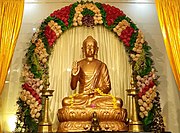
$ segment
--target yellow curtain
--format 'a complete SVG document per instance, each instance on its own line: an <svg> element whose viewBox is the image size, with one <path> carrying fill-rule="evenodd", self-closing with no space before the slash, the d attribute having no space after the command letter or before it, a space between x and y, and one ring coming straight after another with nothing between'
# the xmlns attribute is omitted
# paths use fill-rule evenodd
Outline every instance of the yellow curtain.
<svg viewBox="0 0 180 133"><path fill-rule="evenodd" d="M180 0L156 0L156 7L158 14L159 19L164 41L170 62L174 75L177 85L180 91Z"/></svg>
<svg viewBox="0 0 180 133"><path fill-rule="evenodd" d="M13 54L16 43L18 36L22 20L24 5L24 0L0 0L0 95L1 95L8 70Z"/></svg>

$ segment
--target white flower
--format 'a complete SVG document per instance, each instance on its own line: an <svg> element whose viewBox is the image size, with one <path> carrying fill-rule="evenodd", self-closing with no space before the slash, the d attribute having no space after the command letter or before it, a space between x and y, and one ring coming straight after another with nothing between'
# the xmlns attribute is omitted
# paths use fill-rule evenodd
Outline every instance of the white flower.
<svg viewBox="0 0 180 133"><path fill-rule="evenodd" d="M34 104L30 104L30 109L33 109L34 108Z"/></svg>
<svg viewBox="0 0 180 133"><path fill-rule="evenodd" d="M28 91L26 91L26 95L30 95L30 92Z"/></svg>
<svg viewBox="0 0 180 133"><path fill-rule="evenodd" d="M153 89L151 88L150 87L148 91L151 95L153 93Z"/></svg>
<svg viewBox="0 0 180 133"><path fill-rule="evenodd" d="M142 97L143 101L146 101L147 99L147 98L144 94Z"/></svg>
<svg viewBox="0 0 180 133"><path fill-rule="evenodd" d="M147 111L150 111L151 109L148 105L146 108Z"/></svg>
<svg viewBox="0 0 180 133"><path fill-rule="evenodd" d="M153 80L154 79L158 78L157 77L155 73L152 75Z"/></svg>
<svg viewBox="0 0 180 133"><path fill-rule="evenodd" d="M150 102L149 107L152 108L153 106L152 102L151 104Z"/></svg>
<svg viewBox="0 0 180 133"><path fill-rule="evenodd" d="M37 108L39 112L42 108L42 105L40 103L38 107Z"/></svg>
<svg viewBox="0 0 180 133"><path fill-rule="evenodd" d="M151 81L152 81L152 77L149 77L148 80Z"/></svg>
<svg viewBox="0 0 180 133"><path fill-rule="evenodd" d="M145 80L145 84L148 85L149 85L149 81L147 80Z"/></svg>
<svg viewBox="0 0 180 133"><path fill-rule="evenodd" d="M36 89L36 91L39 95L40 90L41 89Z"/></svg>
<svg viewBox="0 0 180 133"><path fill-rule="evenodd" d="M32 97L32 95L28 94L30 95L26 95L27 99L30 101Z"/></svg>
<svg viewBox="0 0 180 133"><path fill-rule="evenodd" d="M22 132L25 132L25 128L22 128Z"/></svg>
<svg viewBox="0 0 180 133"><path fill-rule="evenodd" d="M36 114L36 118L39 118L40 117L40 113L39 112Z"/></svg>
<svg viewBox="0 0 180 133"><path fill-rule="evenodd" d="M152 101L148 98L146 101L147 104L150 104L151 102Z"/></svg>
<svg viewBox="0 0 180 133"><path fill-rule="evenodd" d="M40 81L37 81L36 86L39 87L40 85Z"/></svg>
<svg viewBox="0 0 180 133"><path fill-rule="evenodd" d="M139 80L137 83L138 88L141 84L141 82Z"/></svg>
<svg viewBox="0 0 180 133"><path fill-rule="evenodd" d="M34 97L31 99L31 103L35 103L36 99Z"/></svg>
<svg viewBox="0 0 180 133"><path fill-rule="evenodd" d="M143 105L143 107L147 108L146 107L148 106L146 102L144 102Z"/></svg>
<svg viewBox="0 0 180 133"><path fill-rule="evenodd" d="M155 90L156 90L156 85L154 85L152 89Z"/></svg>
<svg viewBox="0 0 180 133"><path fill-rule="evenodd" d="M73 22L73 26L77 26L78 25L77 22Z"/></svg>
<svg viewBox="0 0 180 133"><path fill-rule="evenodd" d="M38 103L39 104L37 100L34 104L35 107L38 107Z"/></svg>
<svg viewBox="0 0 180 133"><path fill-rule="evenodd" d="M130 54L130 57L134 59L135 57L135 55L134 54Z"/></svg>
<svg viewBox="0 0 180 133"><path fill-rule="evenodd" d="M140 110L141 112L145 111L145 108L142 106L140 106Z"/></svg>
<svg viewBox="0 0 180 133"><path fill-rule="evenodd" d="M47 61L46 57L45 59L44 57L42 60L42 63L46 63Z"/></svg>
<svg viewBox="0 0 180 133"><path fill-rule="evenodd" d="M139 59L136 57L132 60L137 61Z"/></svg>
<svg viewBox="0 0 180 133"><path fill-rule="evenodd" d="M26 101L27 100L26 96L22 95L20 95L20 97L22 101Z"/></svg>
<svg viewBox="0 0 180 133"><path fill-rule="evenodd" d="M145 79L143 78L141 78L141 82L144 83L145 81Z"/></svg>
<svg viewBox="0 0 180 133"><path fill-rule="evenodd" d="M143 84L142 82L141 87L144 88L145 86L144 82Z"/></svg>
<svg viewBox="0 0 180 133"><path fill-rule="evenodd" d="M148 116L148 112L146 111L143 112L145 116Z"/></svg>
<svg viewBox="0 0 180 133"><path fill-rule="evenodd" d="M139 105L143 105L143 103L142 99L138 99L138 103Z"/></svg>
<svg viewBox="0 0 180 133"><path fill-rule="evenodd" d="M149 91L146 91L146 96L147 98L151 96L150 95Z"/></svg>
<svg viewBox="0 0 180 133"><path fill-rule="evenodd" d="M35 114L32 114L31 117L34 118L35 118Z"/></svg>
<svg viewBox="0 0 180 133"><path fill-rule="evenodd" d="M139 86L139 90L141 93L143 89L140 87Z"/></svg>
<svg viewBox="0 0 180 133"><path fill-rule="evenodd" d="M141 76L137 75L136 79L139 81L141 80Z"/></svg>
<svg viewBox="0 0 180 133"><path fill-rule="evenodd" d="M27 104L30 105L31 101L29 100L27 100Z"/></svg>
<svg viewBox="0 0 180 133"><path fill-rule="evenodd" d="M24 122L21 122L20 124L21 128L24 124Z"/></svg>
<svg viewBox="0 0 180 133"><path fill-rule="evenodd" d="M42 84L39 88L39 90L42 90L43 89L43 85Z"/></svg>
<svg viewBox="0 0 180 133"><path fill-rule="evenodd" d="M33 110L33 114L36 114L38 111L36 108Z"/></svg>
<svg viewBox="0 0 180 133"><path fill-rule="evenodd" d="M139 116L142 118L144 118L144 114L141 112L140 111Z"/></svg>

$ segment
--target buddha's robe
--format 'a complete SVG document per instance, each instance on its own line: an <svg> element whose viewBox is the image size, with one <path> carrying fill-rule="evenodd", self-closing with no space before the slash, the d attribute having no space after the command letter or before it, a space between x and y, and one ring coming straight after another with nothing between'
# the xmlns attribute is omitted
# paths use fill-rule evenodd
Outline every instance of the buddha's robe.
<svg viewBox="0 0 180 133"><path fill-rule="evenodd" d="M80 61L79 60L78 65L80 69L78 74L76 75L72 75L71 84L71 88L74 90L77 86L78 80L79 82L79 94L73 97L73 101L69 97L64 98L62 102L62 105L65 106L69 106L73 103L73 106L77 107L78 106L89 107L87 106L103 107L113 107L113 98L110 96L101 96L99 93L95 92L94 94L95 89L98 88L105 94L107 94L109 93L111 89L111 85L108 70L106 64L96 59L95 59L92 61L88 62L88 61L84 59ZM119 98L116 99L117 105L122 107L122 100Z"/></svg>

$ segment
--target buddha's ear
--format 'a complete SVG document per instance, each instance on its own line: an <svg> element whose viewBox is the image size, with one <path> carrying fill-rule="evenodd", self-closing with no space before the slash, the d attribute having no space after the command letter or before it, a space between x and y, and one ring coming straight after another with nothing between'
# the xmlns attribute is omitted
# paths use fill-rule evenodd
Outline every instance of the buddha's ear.
<svg viewBox="0 0 180 133"><path fill-rule="evenodd" d="M84 52L84 47L81 47L83 54Z"/></svg>
<svg viewBox="0 0 180 133"><path fill-rule="evenodd" d="M99 47L96 47L96 53L98 53L99 49Z"/></svg>
<svg viewBox="0 0 180 133"><path fill-rule="evenodd" d="M84 49L85 48L81 47L82 51L82 56L84 59L84 53L85 55Z"/></svg>
<svg viewBox="0 0 180 133"><path fill-rule="evenodd" d="M98 53L99 47L96 47L95 56L95 58L98 58Z"/></svg>

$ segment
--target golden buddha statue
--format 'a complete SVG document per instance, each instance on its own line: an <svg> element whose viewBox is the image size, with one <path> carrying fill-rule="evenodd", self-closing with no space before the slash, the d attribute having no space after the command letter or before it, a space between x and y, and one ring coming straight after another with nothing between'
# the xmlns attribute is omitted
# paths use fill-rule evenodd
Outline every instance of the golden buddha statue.
<svg viewBox="0 0 180 133"><path fill-rule="evenodd" d="M98 118L100 122L100 126L101 126L103 130L110 130L127 131L127 126L125 123L127 114L126 110L122 108L123 104L122 100L120 98L116 98L109 93L111 89L111 85L110 81L109 74L106 64L99 60L95 58L98 51L97 42L92 36L88 36L83 42L83 46L82 49L85 55L85 58L77 62L73 62L71 81L71 89L74 90L77 88L78 81L79 83L79 89L78 93L63 99L62 104L63 108L58 110L58 118L60 122L58 129L59 132L80 131L84 131L90 129L91 125L91 119L93 112L97 112Z"/></svg>

